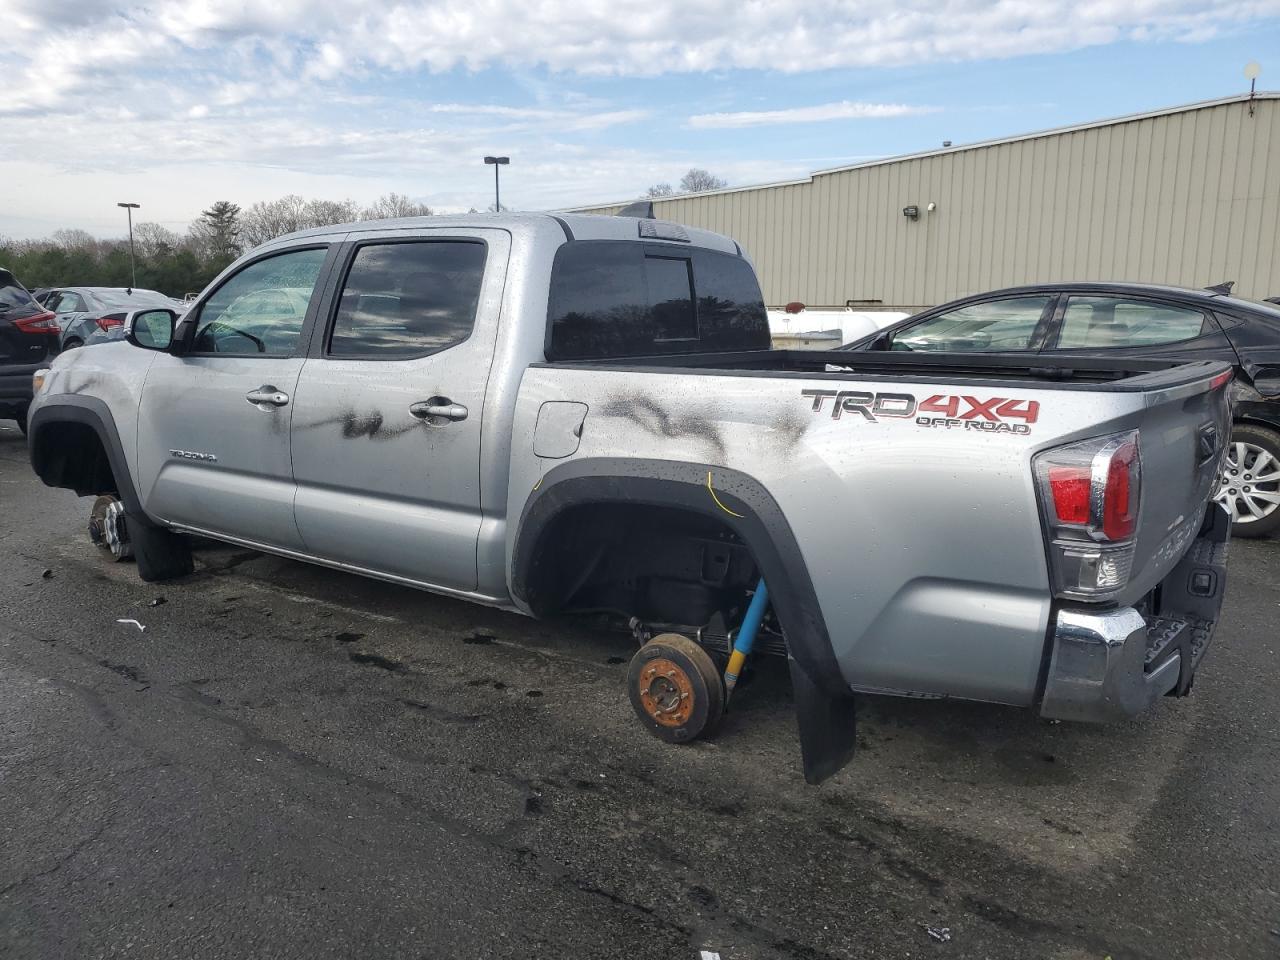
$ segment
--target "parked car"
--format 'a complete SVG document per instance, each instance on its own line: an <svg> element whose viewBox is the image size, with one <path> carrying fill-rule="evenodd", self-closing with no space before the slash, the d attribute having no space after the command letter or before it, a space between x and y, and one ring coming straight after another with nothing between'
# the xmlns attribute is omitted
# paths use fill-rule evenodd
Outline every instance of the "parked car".
<svg viewBox="0 0 1280 960"><path fill-rule="evenodd" d="M992 291L943 304L839 348L843 350L945 353L1032 352L1045 359L1063 360L1079 356L1222 360L1235 369L1233 430L1216 497L1228 509L1236 536L1257 537L1280 529L1280 308L1226 295L1229 285L1203 290L1128 283L1053 283Z"/></svg>
<svg viewBox="0 0 1280 960"><path fill-rule="evenodd" d="M121 314L131 309L142 307L161 307L181 310L181 303L156 291L138 288L68 287L51 289L43 303L56 314L61 333L61 345L63 349L73 349L86 343L95 331L103 331L121 324Z"/></svg>
<svg viewBox="0 0 1280 960"><path fill-rule="evenodd" d="M626 217L503 215L420 219L328 227L274 240L228 267L181 320L164 308L138 312L126 341L68 352L54 361L31 408L30 462L45 483L97 497L92 535L117 557L132 552L146 581L191 573L190 533L537 616L611 610L641 641L627 680L634 709L649 731L679 743L712 731L750 646L789 657L806 776L815 782L838 770L854 750L854 692L954 697L1033 707L1046 717L1098 721L1136 714L1165 694L1186 695L1217 623L1226 576L1227 513L1211 503L1229 427L1230 365L1220 361L995 357L770 350L767 316L753 267L732 239L672 223Z"/></svg>
<svg viewBox="0 0 1280 960"><path fill-rule="evenodd" d="M46 366L58 352L58 328L53 314L38 303L7 269L0 268L0 418L14 418L24 434L27 429L27 410L33 394L33 376L36 371Z"/></svg>

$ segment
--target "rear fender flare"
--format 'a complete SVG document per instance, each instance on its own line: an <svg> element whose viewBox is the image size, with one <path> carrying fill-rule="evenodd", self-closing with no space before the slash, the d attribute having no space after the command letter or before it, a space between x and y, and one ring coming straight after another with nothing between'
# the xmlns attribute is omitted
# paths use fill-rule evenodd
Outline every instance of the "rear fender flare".
<svg viewBox="0 0 1280 960"><path fill-rule="evenodd" d="M516 600L529 606L529 578L541 538L555 519L567 509L587 504L618 503L676 507L713 517L732 529L751 550L769 588L770 598L787 637L790 655L816 688L831 696L848 697L851 691L842 676L807 568L795 537L778 504L759 481L739 471L709 464L624 458L584 458L556 466L547 472L526 502L520 518L513 553L511 591Z"/></svg>

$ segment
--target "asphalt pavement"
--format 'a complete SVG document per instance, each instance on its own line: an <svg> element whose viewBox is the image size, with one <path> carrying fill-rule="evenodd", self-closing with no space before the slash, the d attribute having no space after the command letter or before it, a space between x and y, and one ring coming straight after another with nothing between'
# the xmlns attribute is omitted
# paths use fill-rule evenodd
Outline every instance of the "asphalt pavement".
<svg viewBox="0 0 1280 960"><path fill-rule="evenodd" d="M1190 699L1162 702L1148 717L1105 729L1045 722L1027 711L971 704L864 698L855 763L820 788L803 783L784 665L765 662L739 692L716 740L675 748L648 736L634 720L622 685L633 641L594 622L545 623L231 547L202 544L193 577L152 586L90 545L84 528L91 502L39 484L13 422L0 420L0 956L7 958L511 957L746 958L1272 958L1280 956L1280 698L1275 681L1280 637L1280 542L1233 542L1225 617Z"/></svg>

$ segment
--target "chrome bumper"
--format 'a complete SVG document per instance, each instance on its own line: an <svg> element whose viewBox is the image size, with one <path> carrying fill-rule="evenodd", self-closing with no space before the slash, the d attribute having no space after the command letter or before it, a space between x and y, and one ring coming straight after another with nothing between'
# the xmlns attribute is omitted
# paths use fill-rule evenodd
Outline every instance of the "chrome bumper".
<svg viewBox="0 0 1280 960"><path fill-rule="evenodd" d="M1198 667L1211 642L1224 599L1230 523L1225 511L1211 505L1201 533L1161 584L1155 611L1146 618L1132 607L1098 611L1077 607L1059 609L1055 620L1049 669L1040 712L1048 718L1105 723L1132 717L1148 708L1156 698L1170 693L1181 697L1189 693Z"/></svg>
<svg viewBox="0 0 1280 960"><path fill-rule="evenodd" d="M1148 623L1133 607L1094 613L1065 609L1058 612L1048 676L1041 707L1042 717L1095 723L1129 718L1145 710L1157 698L1173 690L1178 684L1181 671L1181 655L1178 651L1148 674L1145 669L1148 644Z"/></svg>

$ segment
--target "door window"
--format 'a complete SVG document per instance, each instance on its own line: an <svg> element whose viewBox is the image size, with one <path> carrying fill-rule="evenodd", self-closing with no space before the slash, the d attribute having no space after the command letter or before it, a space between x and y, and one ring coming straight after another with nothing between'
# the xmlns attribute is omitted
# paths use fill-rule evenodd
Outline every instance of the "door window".
<svg viewBox="0 0 1280 960"><path fill-rule="evenodd" d="M192 353L228 353L242 355L288 356L295 352L309 303L327 253L326 248L293 251L251 263L222 284L201 307Z"/></svg>
<svg viewBox="0 0 1280 960"><path fill-rule="evenodd" d="M1141 300L1125 300L1121 298L1073 296L1068 299L1057 345L1059 349L1097 349L1161 345L1197 338L1203 330L1207 319L1202 311Z"/></svg>
<svg viewBox="0 0 1280 960"><path fill-rule="evenodd" d="M84 312L86 309L82 298L78 294L68 291L60 294L55 311L58 314L68 314L78 312Z"/></svg>
<svg viewBox="0 0 1280 960"><path fill-rule="evenodd" d="M486 246L479 241L449 240L364 245L358 249L343 287L328 347L328 356L376 359L404 359L424 356L455 346L468 338L474 326L486 259Z"/></svg>
<svg viewBox="0 0 1280 960"><path fill-rule="evenodd" d="M890 342L892 350L928 352L1014 352L1032 349L1034 335L1045 308L1052 298L1048 294L1002 299L972 304L934 316L897 333Z"/></svg>

